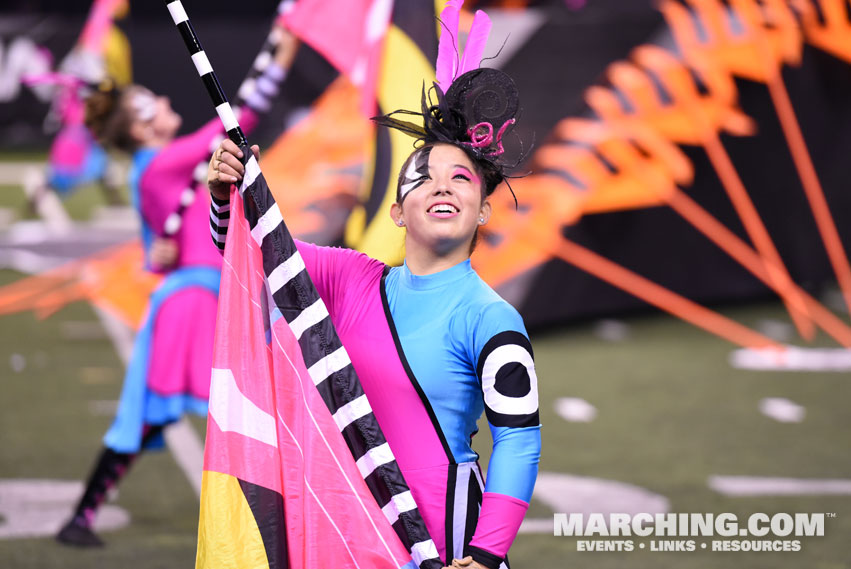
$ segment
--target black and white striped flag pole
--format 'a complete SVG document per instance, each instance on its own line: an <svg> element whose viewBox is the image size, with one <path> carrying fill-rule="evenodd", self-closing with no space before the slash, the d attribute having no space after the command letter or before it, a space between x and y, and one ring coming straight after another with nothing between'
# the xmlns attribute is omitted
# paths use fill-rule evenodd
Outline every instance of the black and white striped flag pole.
<svg viewBox="0 0 851 569"><path fill-rule="evenodd" d="M281 40L280 30L274 24L255 59L249 71L238 90L236 98L236 107L250 106L256 113L266 112L273 105L271 99L278 95L279 83L286 77L286 70L282 70L284 74L273 79L264 76L272 61L276 50ZM208 157L198 163L193 172L192 179L181 193L177 208L167 216L163 226L163 236L172 237L178 233L183 223L183 216L188 207L194 202L196 194L196 184L206 184ZM292 7L294 0L282 0L277 7L277 18ZM211 156L222 141L223 135L212 138L209 151ZM195 43L200 47L196 37Z"/></svg>
<svg viewBox="0 0 851 569"><path fill-rule="evenodd" d="M180 0L165 0L166 5L177 28L190 54L191 58L223 124L229 138L243 150L244 160L251 154L248 148L248 142L225 95L220 83L199 40Z"/></svg>

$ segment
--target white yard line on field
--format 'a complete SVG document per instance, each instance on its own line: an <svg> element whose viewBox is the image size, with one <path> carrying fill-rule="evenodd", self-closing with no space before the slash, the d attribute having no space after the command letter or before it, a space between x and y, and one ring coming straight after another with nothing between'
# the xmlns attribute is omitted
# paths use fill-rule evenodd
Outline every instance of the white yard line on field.
<svg viewBox="0 0 851 569"><path fill-rule="evenodd" d="M851 495L851 479L807 479L772 477L742 476L729 476L715 475L709 477L708 484L711 489L723 495L740 497L761 496L789 496L812 495Z"/></svg>

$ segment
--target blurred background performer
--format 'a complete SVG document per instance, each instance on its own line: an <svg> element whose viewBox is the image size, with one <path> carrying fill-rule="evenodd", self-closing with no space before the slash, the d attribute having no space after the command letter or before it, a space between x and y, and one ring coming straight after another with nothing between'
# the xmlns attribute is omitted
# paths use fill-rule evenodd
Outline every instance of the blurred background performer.
<svg viewBox="0 0 851 569"><path fill-rule="evenodd" d="M51 190L64 198L83 186L99 182L108 204L120 204L122 200L118 192L118 183L112 174L108 155L84 125L84 98L95 87L108 78L119 87L125 87L133 81L129 42L123 32L114 24L114 20L125 17L129 10L128 0L94 0L77 43L63 60L56 73L27 77L29 84L51 83L55 86L53 103L45 122L45 129L58 129L51 145L45 175L35 177L24 186L34 210L54 224L67 221L61 209L51 196Z"/></svg>
<svg viewBox="0 0 851 569"><path fill-rule="evenodd" d="M151 270L167 274L164 281L151 298L145 323L138 333L124 383L116 418L104 439L104 446L73 516L57 535L58 542L87 548L104 544L92 530L92 521L108 489L116 485L141 450L163 447L162 429L189 411L206 417L219 282L222 259L209 239L209 197L203 186L190 183L199 163L207 161L211 148L225 134L218 117L194 133L175 139L182 118L172 109L169 100L137 84L121 89L109 84L86 100L86 123L104 145L133 155L129 182L134 203L142 218L146 263ZM285 37L257 82L277 85L283 80L299 45L284 29L279 30ZM261 96L248 97L240 119L248 131L257 123L257 113L268 107L268 101ZM179 224L171 222L179 211Z"/></svg>
<svg viewBox="0 0 851 569"><path fill-rule="evenodd" d="M541 446L536 377L531 345L520 314L479 278L469 262L481 226L487 223L492 209L488 198L506 178L503 139L520 112L518 91L511 78L499 70L479 68L490 26L485 12L477 12L462 56L457 47L460 2L449 2L440 19L445 28L440 40L436 70L439 83L423 94L421 113L404 110L373 118L380 125L397 129L416 138L421 145L408 157L398 176L396 199L390 211L395 226L405 229L405 262L394 268L353 250L323 247L297 241L298 250L361 381L363 389L403 473L441 558L454 567L498 569L507 565L506 558L528 508L537 475ZM243 177L242 151L227 138L211 160L208 175L213 196L211 221L218 247L224 248L222 227L229 223L229 190ZM481 413L485 412L494 441L486 482L471 444Z"/></svg>

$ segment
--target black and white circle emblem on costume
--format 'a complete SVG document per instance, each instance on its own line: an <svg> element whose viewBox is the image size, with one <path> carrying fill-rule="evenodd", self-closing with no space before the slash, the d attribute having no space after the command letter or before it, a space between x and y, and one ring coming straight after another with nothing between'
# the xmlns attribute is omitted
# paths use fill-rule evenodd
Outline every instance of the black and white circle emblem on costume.
<svg viewBox="0 0 851 569"><path fill-rule="evenodd" d="M477 373L481 382L484 398L486 416L492 425L500 427L526 427L539 425L537 380L535 372L531 343L523 334L515 331L506 331L496 335L487 342L480 355L477 368Z"/></svg>

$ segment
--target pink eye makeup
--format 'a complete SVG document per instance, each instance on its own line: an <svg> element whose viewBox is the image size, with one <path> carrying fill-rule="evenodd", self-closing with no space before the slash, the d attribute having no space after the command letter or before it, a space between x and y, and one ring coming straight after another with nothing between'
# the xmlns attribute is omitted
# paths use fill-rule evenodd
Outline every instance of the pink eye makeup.
<svg viewBox="0 0 851 569"><path fill-rule="evenodd" d="M452 172L451 176L454 180L455 177L460 175L477 184L478 184L482 181L468 169L464 167L456 167Z"/></svg>

